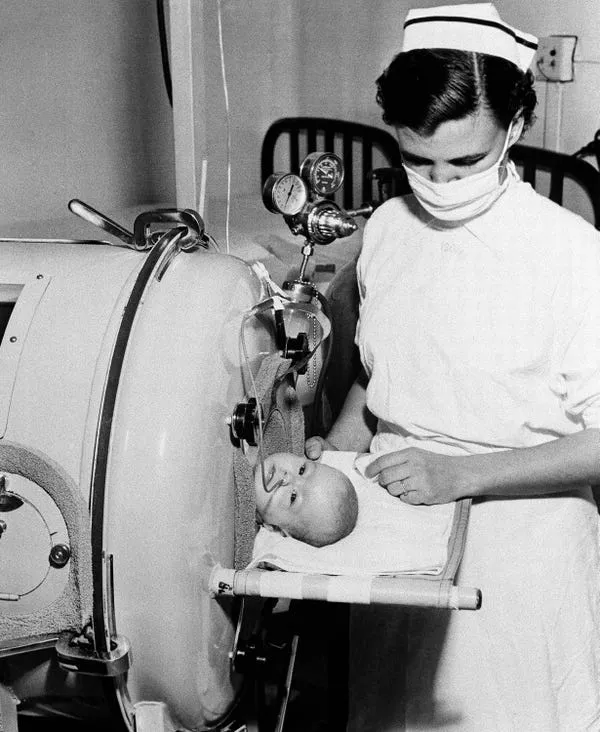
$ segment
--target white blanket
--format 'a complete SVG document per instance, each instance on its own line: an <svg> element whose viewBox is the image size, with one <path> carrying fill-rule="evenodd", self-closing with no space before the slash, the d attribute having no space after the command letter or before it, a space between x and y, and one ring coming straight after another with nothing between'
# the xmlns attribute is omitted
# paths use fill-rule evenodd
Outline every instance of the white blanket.
<svg viewBox="0 0 600 732"><path fill-rule="evenodd" d="M431 506L411 506L392 496L375 481L364 477L364 468L375 456L344 452L327 451L321 458L324 463L341 470L351 479L358 497L359 511L356 527L349 536L330 546L317 548L261 527L256 536L251 567L264 566L295 572L340 575L355 575L440 574L447 560L449 539L454 516L455 504Z"/></svg>

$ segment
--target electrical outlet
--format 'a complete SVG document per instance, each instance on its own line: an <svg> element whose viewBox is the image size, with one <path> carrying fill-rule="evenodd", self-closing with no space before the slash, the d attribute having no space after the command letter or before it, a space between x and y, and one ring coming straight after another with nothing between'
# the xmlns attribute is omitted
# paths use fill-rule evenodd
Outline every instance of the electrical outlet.
<svg viewBox="0 0 600 732"><path fill-rule="evenodd" d="M572 81L574 77L573 69L575 48L578 36L566 35L554 35L538 39L538 48L534 63L536 79L554 82Z"/></svg>

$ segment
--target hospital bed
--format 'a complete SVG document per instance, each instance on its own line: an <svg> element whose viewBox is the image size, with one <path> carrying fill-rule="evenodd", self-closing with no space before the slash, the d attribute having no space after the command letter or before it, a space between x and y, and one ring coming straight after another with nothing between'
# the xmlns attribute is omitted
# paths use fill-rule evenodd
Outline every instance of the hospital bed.
<svg viewBox="0 0 600 732"><path fill-rule="evenodd" d="M247 682L258 674L246 630L255 621L251 603L296 598L349 603L387 603L475 610L482 600L478 589L454 586L468 514L468 502L457 509L447 563L438 577L340 577L249 568L255 525L247 456L251 450L302 452L304 437L301 386L310 399L309 364L329 332L326 303L308 278L315 247L353 234L357 215L308 190L302 209L283 218L303 240L297 278L279 286L263 268L219 250L196 211L160 210L140 213L131 232L83 202L72 201L71 210L102 229L109 239L4 238L0 249L0 730L18 730L17 713L103 720L113 729L148 732L244 729L241 706Z"/></svg>

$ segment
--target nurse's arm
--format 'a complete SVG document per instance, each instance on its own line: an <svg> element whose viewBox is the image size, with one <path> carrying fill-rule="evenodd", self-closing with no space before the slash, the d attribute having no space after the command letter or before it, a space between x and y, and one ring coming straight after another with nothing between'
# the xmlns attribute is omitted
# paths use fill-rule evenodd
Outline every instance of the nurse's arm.
<svg viewBox="0 0 600 732"><path fill-rule="evenodd" d="M547 494L563 490L567 487L573 487L591 484L600 484L600 429L592 428L536 446L474 456L464 458L472 486L471 496L522 496Z"/></svg>
<svg viewBox="0 0 600 732"><path fill-rule="evenodd" d="M376 418L368 411L366 393L368 378L363 369L349 391L339 415L328 434L327 438L338 450L361 451L367 451L376 428Z"/></svg>
<svg viewBox="0 0 600 732"><path fill-rule="evenodd" d="M412 447L379 456L367 468L366 477L375 477L393 495L408 503L417 504L432 504L445 503L467 497L523 497L550 494L585 485L600 484L600 429L589 429L536 446L468 456L447 456Z"/></svg>
<svg viewBox="0 0 600 732"><path fill-rule="evenodd" d="M366 390L368 379L363 370L350 389L339 415L330 430L325 440L318 437L311 437L306 441L305 450L307 456L311 459L318 459L322 451L329 449L348 451L364 452L368 451L372 437L376 428L376 418L368 411L366 403Z"/></svg>

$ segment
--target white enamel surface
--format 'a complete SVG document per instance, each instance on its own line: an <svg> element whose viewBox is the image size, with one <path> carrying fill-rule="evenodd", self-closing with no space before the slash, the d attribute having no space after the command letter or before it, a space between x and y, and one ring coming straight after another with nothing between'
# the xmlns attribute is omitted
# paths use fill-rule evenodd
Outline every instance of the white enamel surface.
<svg viewBox="0 0 600 732"><path fill-rule="evenodd" d="M127 683L134 702L147 699L165 701L180 723L190 728L220 717L234 697L235 682L230 678L227 654L232 648L234 627L219 604L209 597L203 585L207 554L228 565L233 560L233 452L226 420L243 395L238 337L242 316L256 301L258 289L250 279L248 268L241 261L212 254L178 255L160 282L153 282L144 299L130 341L120 385L109 468L105 543L114 560L117 630L129 638L134 649L134 666Z"/></svg>
<svg viewBox="0 0 600 732"><path fill-rule="evenodd" d="M132 333L120 384L109 469L106 509L106 548L114 556L115 598L118 632L130 638L134 652L134 666L127 682L133 701L152 699L167 702L172 714L186 727L195 727L220 717L234 698L237 683L230 677L228 655L233 643L233 626L220 604L210 598L204 586L208 557L230 566L233 559L233 450L226 421L243 395L238 335L243 314L257 301L258 290L246 265L236 259L206 253L201 256L179 254L159 282L154 281L147 292Z"/></svg>
<svg viewBox="0 0 600 732"><path fill-rule="evenodd" d="M131 640L133 665L127 679L127 694L133 703L143 700L164 701L182 728L199 728L224 715L236 701L239 680L230 677L229 654L235 629L224 604L210 598L203 584L208 561L231 565L233 556L233 450L226 421L249 387L239 339L242 317L260 299L260 285L241 259L200 251L176 255L160 280L152 279L138 308L123 364L112 429L106 486L104 544L114 563L116 631ZM8 406L6 439L45 453L75 479L87 501L101 404L111 355L122 312L146 255L102 245L0 243L0 274L11 268L11 282L18 284L41 272L49 282L30 320ZM255 375L262 355L272 351L270 335L258 324L249 321L245 336Z"/></svg>
<svg viewBox="0 0 600 732"><path fill-rule="evenodd" d="M0 437L4 436L6 430L12 397L12 391L15 383L24 344L27 338L29 327L40 300L51 278L40 274L12 273L12 277L17 280L18 284L10 284L11 273L6 270L3 274L4 282L0 284L0 302L12 305L12 312L10 318L10 324L3 336L3 347L0 352Z"/></svg>
<svg viewBox="0 0 600 732"><path fill-rule="evenodd" d="M5 438L43 452L62 467L79 484L87 499L88 485L81 481L80 472L90 468L82 460L90 400L97 401L101 392L106 360L110 354L124 301L129 293L133 278L144 261L144 256L129 250L102 245L0 242L0 284L43 281L48 283L35 308L29 313L31 320L20 328L24 336L16 372L3 372L0 379L11 378L10 388L3 388L2 412L8 411ZM5 338L0 347L0 362L13 344Z"/></svg>

